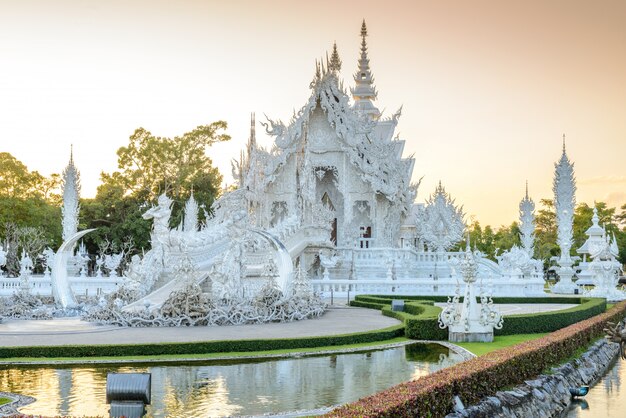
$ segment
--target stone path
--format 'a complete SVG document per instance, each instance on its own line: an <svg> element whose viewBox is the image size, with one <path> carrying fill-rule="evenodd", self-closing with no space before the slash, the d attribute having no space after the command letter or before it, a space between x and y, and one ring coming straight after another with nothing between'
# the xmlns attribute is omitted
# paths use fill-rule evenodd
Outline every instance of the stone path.
<svg viewBox="0 0 626 418"><path fill-rule="evenodd" d="M125 328L110 326L103 326L85 322L77 318L68 318L49 320L10 320L0 323L0 346L38 346L84 344L92 345L105 344L131 344L169 342L183 342L225 340L290 338L343 334L368 331L384 328L398 324L397 320L381 315L379 311L368 309L348 307L333 306L320 318L288 323L211 327L157 328ZM504 315L551 311L570 308L575 304L501 304L496 306ZM446 304L435 304L442 307Z"/></svg>
<svg viewBox="0 0 626 418"><path fill-rule="evenodd" d="M126 328L94 325L74 318L45 321L19 320L9 320L0 324L0 346L41 346L83 344L93 345L102 344L120 344L225 340L291 338L327 335L334 335L367 331L384 328L399 324L398 320L381 315L379 311L361 308L330 308L321 318L287 323L212 327L154 328Z"/></svg>

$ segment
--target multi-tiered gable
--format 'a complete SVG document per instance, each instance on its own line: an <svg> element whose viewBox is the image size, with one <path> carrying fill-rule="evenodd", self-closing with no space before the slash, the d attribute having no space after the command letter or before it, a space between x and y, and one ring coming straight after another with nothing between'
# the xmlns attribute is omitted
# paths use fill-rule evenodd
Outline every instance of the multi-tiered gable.
<svg viewBox="0 0 626 418"><path fill-rule="evenodd" d="M247 155L242 161L240 185L245 191L250 210L257 225L264 228L271 228L287 220L304 225L309 225L323 207L332 211L332 239L338 246L351 247L359 243L369 246L397 246L400 227L415 198L417 187L410 182L414 165L414 158L401 158L405 142L393 137L400 115L400 110L388 118L383 118L373 103L376 94L370 69L366 43L367 29L363 22L361 52L351 100L339 79L341 61L335 45L330 59L316 64L316 73L310 86L312 93L307 102L287 125L270 119L264 125L268 134L274 137L274 145L270 152L257 147L252 133Z"/></svg>

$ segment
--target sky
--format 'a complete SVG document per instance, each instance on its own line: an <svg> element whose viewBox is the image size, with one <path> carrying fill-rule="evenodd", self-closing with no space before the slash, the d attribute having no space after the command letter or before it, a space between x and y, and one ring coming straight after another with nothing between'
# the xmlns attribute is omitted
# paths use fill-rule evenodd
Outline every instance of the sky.
<svg viewBox="0 0 626 418"><path fill-rule="evenodd" d="M172 137L217 120L227 121L232 141L211 147L207 152L230 184L230 159L237 157L248 138L251 112L286 121L308 100L315 61L330 51L335 40L343 63L341 75L347 88L352 85L359 49L361 20L367 20L370 63L379 95L375 104L388 115L404 106L397 132L406 142L404 156L415 155L414 182L423 177L416 201L425 201L440 180L471 220L495 226L507 225L518 218L518 207L527 180L532 199L551 198L554 164L560 157L564 133L568 155L575 164L578 202L606 201L614 207L626 203L626 3L620 0L586 1L573 0L375 1L180 1L0 0L0 152L8 152L42 175L61 172L67 162L71 143L81 176L83 197L94 197L101 172L112 172L117 166L116 149L125 145L135 128L142 127L159 136ZM256 134L262 144L271 144L259 125Z"/></svg>

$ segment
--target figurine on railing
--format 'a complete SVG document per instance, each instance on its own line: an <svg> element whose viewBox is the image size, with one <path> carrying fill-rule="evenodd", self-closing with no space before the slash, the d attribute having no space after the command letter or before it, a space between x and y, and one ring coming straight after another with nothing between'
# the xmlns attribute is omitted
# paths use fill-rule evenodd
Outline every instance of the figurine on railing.
<svg viewBox="0 0 626 418"><path fill-rule="evenodd" d="M1 268L5 266L7 261L7 256L6 258L7 253L4 249L2 245L0 245L0 277L4 277L4 274Z"/></svg>
<svg viewBox="0 0 626 418"><path fill-rule="evenodd" d="M49 277L51 273L51 265L52 267L54 261L55 255L54 251L49 247L48 247L42 252L41 257L43 262L44 270L44 275L45 277Z"/></svg>

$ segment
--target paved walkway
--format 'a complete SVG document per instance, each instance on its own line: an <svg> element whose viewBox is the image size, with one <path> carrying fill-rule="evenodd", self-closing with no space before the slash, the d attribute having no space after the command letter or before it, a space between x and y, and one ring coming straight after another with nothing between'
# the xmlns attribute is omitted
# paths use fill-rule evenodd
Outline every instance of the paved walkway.
<svg viewBox="0 0 626 418"><path fill-rule="evenodd" d="M327 335L334 335L367 331L384 328L399 324L398 320L384 316L376 309L347 308L330 308L321 318L285 323L277 323L253 325L172 328L126 328L107 326L101 326L71 318L42 321L24 320L11 320L0 324L0 346L41 346L83 344L93 345L102 344L120 344L225 340L291 338Z"/></svg>
<svg viewBox="0 0 626 418"><path fill-rule="evenodd" d="M259 324L255 325L167 328L124 328L113 326L104 326L82 321L77 318L68 318L49 320L8 320L0 324L0 346L40 346L85 344L89 345L108 344L131 344L173 342L186 342L222 340L292 338L352 333L368 331L384 328L398 324L398 320L381 315L377 310L360 308L335 306L330 308L321 318L285 323ZM558 310L576 306L571 304L500 304L495 306L505 315ZM436 304L441 307L446 304Z"/></svg>

